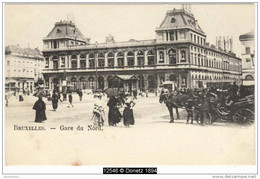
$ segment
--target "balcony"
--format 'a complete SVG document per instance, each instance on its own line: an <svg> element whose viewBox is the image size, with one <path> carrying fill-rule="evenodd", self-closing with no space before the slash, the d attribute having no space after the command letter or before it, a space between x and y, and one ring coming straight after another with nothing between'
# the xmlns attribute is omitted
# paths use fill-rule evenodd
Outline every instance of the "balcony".
<svg viewBox="0 0 260 179"><path fill-rule="evenodd" d="M96 70L100 72L118 71L133 71L143 70L168 69L183 69L192 68L188 65L190 64L181 64L177 65L167 64L158 64L154 65L145 65L127 66L101 67L94 68L96 67L75 68L69 68L51 69L43 69L43 73L55 73L72 72L95 72Z"/></svg>

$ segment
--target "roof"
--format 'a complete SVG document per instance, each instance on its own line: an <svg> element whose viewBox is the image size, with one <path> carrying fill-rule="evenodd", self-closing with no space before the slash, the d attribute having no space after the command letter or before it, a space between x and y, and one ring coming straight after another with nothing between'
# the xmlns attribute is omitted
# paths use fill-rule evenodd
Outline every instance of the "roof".
<svg viewBox="0 0 260 179"><path fill-rule="evenodd" d="M190 28L203 34L205 34L202 30L197 21L191 13L183 9L175 9L167 11L166 16L162 23L161 24L158 30L162 29L183 28Z"/></svg>
<svg viewBox="0 0 260 179"><path fill-rule="evenodd" d="M252 32L249 32L245 34L239 36L239 40L241 41L245 40L254 39L254 31L250 31Z"/></svg>
<svg viewBox="0 0 260 179"><path fill-rule="evenodd" d="M62 38L68 38L79 39L84 41L86 40L82 33L80 31L75 25L75 24L70 21L62 21L55 23L55 27L52 30L47 36L45 39Z"/></svg>
<svg viewBox="0 0 260 179"><path fill-rule="evenodd" d="M42 55L39 49L37 48L33 49L29 48L23 48L18 45L12 45L5 47L5 54L16 53L20 55L31 56L36 57L38 57L42 58Z"/></svg>

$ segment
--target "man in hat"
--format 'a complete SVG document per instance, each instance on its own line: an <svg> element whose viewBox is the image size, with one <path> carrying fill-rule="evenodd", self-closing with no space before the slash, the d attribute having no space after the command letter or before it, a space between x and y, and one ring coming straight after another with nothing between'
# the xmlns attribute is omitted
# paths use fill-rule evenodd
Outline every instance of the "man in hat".
<svg viewBox="0 0 260 179"><path fill-rule="evenodd" d="M58 94L57 96L55 89L53 92L52 99L52 103L53 109L55 112L58 107L58 101L59 99Z"/></svg>

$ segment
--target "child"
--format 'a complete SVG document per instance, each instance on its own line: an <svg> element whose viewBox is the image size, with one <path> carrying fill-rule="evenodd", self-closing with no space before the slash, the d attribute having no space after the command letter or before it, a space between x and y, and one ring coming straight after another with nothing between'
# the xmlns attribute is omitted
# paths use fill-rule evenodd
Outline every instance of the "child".
<svg viewBox="0 0 260 179"><path fill-rule="evenodd" d="M98 102L95 102L93 111L93 115L92 119L94 119L93 124L95 126L100 127L104 125L104 115L105 117L104 109L100 102L101 101L96 101Z"/></svg>

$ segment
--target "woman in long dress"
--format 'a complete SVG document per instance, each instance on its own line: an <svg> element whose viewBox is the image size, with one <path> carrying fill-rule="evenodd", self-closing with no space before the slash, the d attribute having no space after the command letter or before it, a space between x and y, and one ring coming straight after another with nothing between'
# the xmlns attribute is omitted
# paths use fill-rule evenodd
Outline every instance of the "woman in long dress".
<svg viewBox="0 0 260 179"><path fill-rule="evenodd" d="M39 98L35 103L33 107L34 110L36 110L36 113L35 122L41 122L45 120L47 120L45 112L46 108L46 106L44 102L42 101L42 97L39 97Z"/></svg>
<svg viewBox="0 0 260 179"><path fill-rule="evenodd" d="M134 100L127 99L125 103L125 108L123 112L123 117L124 121L123 119L124 126L129 127L129 125L134 125L135 122L133 112L133 106L136 104L132 101Z"/></svg>
<svg viewBox="0 0 260 179"><path fill-rule="evenodd" d="M52 100L52 106L54 111L56 111L56 110L58 107L58 102L59 98L57 94L56 95L56 91L53 91Z"/></svg>
<svg viewBox="0 0 260 179"><path fill-rule="evenodd" d="M122 117L122 116L118 108L118 100L113 96L111 96L107 104L107 106L109 106L108 118L108 122L109 126L116 126L117 123L119 123Z"/></svg>
<svg viewBox="0 0 260 179"><path fill-rule="evenodd" d="M104 125L105 115L104 109L102 104L101 103L101 99L99 96L98 101L95 102L93 112L93 125L99 127L103 126Z"/></svg>

